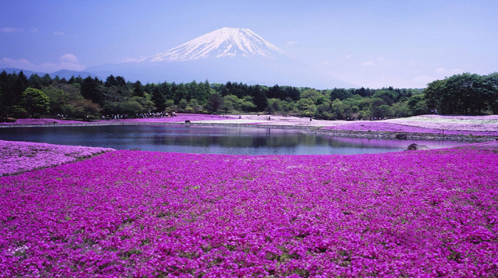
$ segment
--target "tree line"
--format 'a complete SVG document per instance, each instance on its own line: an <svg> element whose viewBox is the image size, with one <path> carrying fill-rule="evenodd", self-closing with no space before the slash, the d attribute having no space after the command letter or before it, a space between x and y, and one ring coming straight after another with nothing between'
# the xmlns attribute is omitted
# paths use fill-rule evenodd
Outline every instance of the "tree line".
<svg viewBox="0 0 498 278"><path fill-rule="evenodd" d="M482 114L498 114L498 72L487 75L482 75L466 73L454 75L441 80L437 80L429 83L425 91L426 100L428 105L438 110L443 114L479 115Z"/></svg>
<svg viewBox="0 0 498 278"><path fill-rule="evenodd" d="M13 117L17 118L65 115L69 118L99 118L103 115L127 115L133 118L147 113L164 112L207 113L262 113L292 115L325 119L351 120L356 119L378 119L426 114L436 109L446 114L474 114L490 112L498 113L497 86L498 74L483 76L467 74L456 75L446 79L431 82L426 89L401 89L390 87L379 89L362 88L352 89L335 88L328 90L320 90L306 87L249 85L241 83L229 82L223 84L193 81L189 83L148 83L144 85L140 81L130 82L121 76L110 75L105 80L89 77L72 77L68 80L58 77L52 78L48 75L41 76L34 74L28 77L21 72L9 74L4 71L0 73L0 118Z"/></svg>

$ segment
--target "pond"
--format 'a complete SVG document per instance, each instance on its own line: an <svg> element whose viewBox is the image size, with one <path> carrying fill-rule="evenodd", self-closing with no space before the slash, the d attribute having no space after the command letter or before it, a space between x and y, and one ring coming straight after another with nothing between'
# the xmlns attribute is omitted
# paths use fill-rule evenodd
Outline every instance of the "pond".
<svg viewBox="0 0 498 278"><path fill-rule="evenodd" d="M356 154L394 152L406 149L409 144L414 143L426 145L430 148L445 148L463 144L462 142L446 141L394 140L334 137L329 135L304 133L296 130L241 127L217 127L144 125L124 125L122 126L98 126L7 128L0 128L0 140L6 140L44 142L53 144L107 147L118 149L137 149L145 151L177 152L186 153L235 154L260 155L296 155L339 154Z"/></svg>

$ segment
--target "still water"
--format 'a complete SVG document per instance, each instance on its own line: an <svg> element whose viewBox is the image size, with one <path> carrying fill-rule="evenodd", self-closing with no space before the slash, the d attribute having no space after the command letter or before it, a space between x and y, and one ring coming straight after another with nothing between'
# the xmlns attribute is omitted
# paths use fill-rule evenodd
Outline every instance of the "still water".
<svg viewBox="0 0 498 278"><path fill-rule="evenodd" d="M158 126L141 126L95 126L61 127L9 128L0 128L0 140L43 142L54 144L105 147L117 149L138 149L146 151L193 153L228 154L269 155L275 154L284 155L337 154L358 154L403 151L409 144L414 143L426 145L430 148L443 148L461 145L463 142L441 141L387 140L379 139L349 138L309 134L293 130L238 127Z"/></svg>

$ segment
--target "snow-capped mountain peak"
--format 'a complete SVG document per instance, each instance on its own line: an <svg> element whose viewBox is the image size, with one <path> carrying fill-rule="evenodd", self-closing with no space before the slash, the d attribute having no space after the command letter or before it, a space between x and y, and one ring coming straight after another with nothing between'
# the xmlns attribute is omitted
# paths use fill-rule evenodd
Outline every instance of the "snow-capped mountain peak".
<svg viewBox="0 0 498 278"><path fill-rule="evenodd" d="M141 60L138 62L183 61L197 60L209 58L232 57L238 56L259 58L272 59L282 56L290 57L281 49L265 40L260 36L249 29L235 28L230 28L224 27L196 38L183 44L169 50Z"/></svg>

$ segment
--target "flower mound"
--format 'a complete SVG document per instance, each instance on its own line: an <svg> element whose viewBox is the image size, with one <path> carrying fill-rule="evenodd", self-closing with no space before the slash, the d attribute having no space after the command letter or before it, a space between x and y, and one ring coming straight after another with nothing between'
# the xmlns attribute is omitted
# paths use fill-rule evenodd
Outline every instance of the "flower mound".
<svg viewBox="0 0 498 278"><path fill-rule="evenodd" d="M490 277L498 273L498 165L497 144L487 143L478 147L352 156L244 156L208 155L123 151L110 152L87 160L0 179L0 276L123 277L252 277L285 276L360 277L369 276L392 277Z"/></svg>
<svg viewBox="0 0 498 278"><path fill-rule="evenodd" d="M83 121L66 120L52 119L19 119L15 122L0 123L0 127L2 125L10 126L8 125L46 125L63 124L70 125L74 124L83 125L88 125L116 123L124 124L129 123L135 123L145 124L149 123L153 124L162 123L183 123L187 120L193 122L200 121L223 120L233 120L237 118L230 116L225 116L206 114L194 114L178 113L178 116L172 117L156 117L144 118L122 119L101 120Z"/></svg>
<svg viewBox="0 0 498 278"><path fill-rule="evenodd" d="M20 142L12 141L6 141L0 140L0 155L2 159L0 162L0 176L14 174L31 170L53 166L75 161L82 158L89 157L93 155L105 152L111 151L114 149L76 146L71 146L55 145L43 143Z"/></svg>
<svg viewBox="0 0 498 278"><path fill-rule="evenodd" d="M85 122L79 121L68 120L52 119L35 119L29 118L27 119L18 119L14 122L10 122L0 123L0 125L44 125L63 124L80 124Z"/></svg>
<svg viewBox="0 0 498 278"><path fill-rule="evenodd" d="M424 124L427 126L431 126L431 128L427 127L411 126L409 124L417 124L414 122L403 122L403 124L398 124L387 122L380 122L355 122L338 126L326 127L322 129L336 130L359 131L386 132L420 133L435 134L458 135L492 136L498 136L498 131L486 131L486 128L490 128L490 126L479 124L470 125L458 124L445 124L445 126L436 126L436 124ZM492 129L496 129L493 125ZM478 126L478 129L473 127Z"/></svg>
<svg viewBox="0 0 498 278"><path fill-rule="evenodd" d="M130 119L122 120L124 119L110 120L99 120L94 122L101 123L111 122L132 123L174 123L178 122L179 123L183 123L187 120L192 122L199 121L216 120L220 120L235 119L235 117L221 116L217 115L205 114L192 114L178 113L178 115L173 117L158 117L142 118Z"/></svg>

